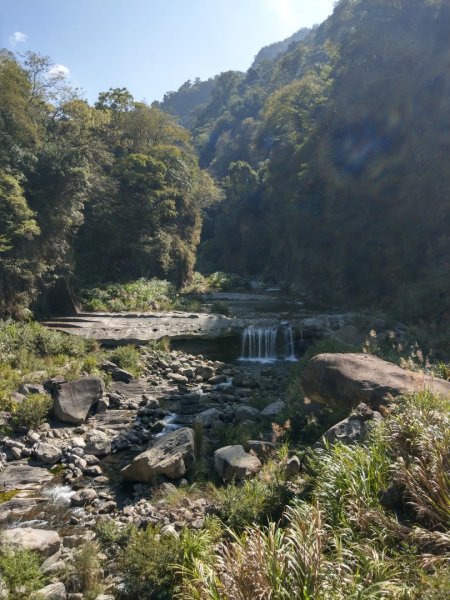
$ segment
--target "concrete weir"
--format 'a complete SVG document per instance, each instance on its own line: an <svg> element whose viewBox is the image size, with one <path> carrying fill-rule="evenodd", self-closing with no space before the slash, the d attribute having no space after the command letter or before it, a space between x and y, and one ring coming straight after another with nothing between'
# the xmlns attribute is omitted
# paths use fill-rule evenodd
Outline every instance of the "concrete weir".
<svg viewBox="0 0 450 600"><path fill-rule="evenodd" d="M46 326L67 333L94 338L104 345L134 344L142 344L168 337L174 340L205 339L214 339L239 335L244 326L244 320L231 318L221 315L214 314L175 311L171 312L162 312L80 313L73 317L59 317L43 323Z"/></svg>

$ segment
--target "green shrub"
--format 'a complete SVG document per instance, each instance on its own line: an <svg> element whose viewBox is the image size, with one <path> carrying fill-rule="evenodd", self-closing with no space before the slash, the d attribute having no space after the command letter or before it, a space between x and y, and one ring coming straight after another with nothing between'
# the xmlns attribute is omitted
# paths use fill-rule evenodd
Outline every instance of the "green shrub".
<svg viewBox="0 0 450 600"><path fill-rule="evenodd" d="M179 579L175 572L174 566L182 561L182 555L179 540L172 535L164 535L159 528L149 526L145 531L133 531L128 545L121 555L119 564L123 574L127 598L147 598L151 600L171 600L174 596L174 591Z"/></svg>
<svg viewBox="0 0 450 600"><path fill-rule="evenodd" d="M80 547L74 554L74 559L68 577L67 585L69 589L80 590L86 600L94 600L102 591L101 581L103 576L99 555L99 549L96 543L92 542L87 542Z"/></svg>
<svg viewBox="0 0 450 600"><path fill-rule="evenodd" d="M158 340L153 340L148 342L147 347L150 350L163 353L169 353L170 351L170 338L166 336Z"/></svg>
<svg viewBox="0 0 450 600"><path fill-rule="evenodd" d="M141 357L140 352L134 345L126 345L118 347L109 354L109 359L123 369L130 371L134 375L138 377L142 370Z"/></svg>
<svg viewBox="0 0 450 600"><path fill-rule="evenodd" d="M96 524L95 530L97 539L103 550L108 551L126 547L129 541L133 531L133 525L128 525L120 526L113 520L111 521L101 521Z"/></svg>
<svg viewBox="0 0 450 600"><path fill-rule="evenodd" d="M173 285L169 281L154 279L139 279L139 280L127 283L121 283L107 284L101 287L85 289L81 291L81 297L84 309L90 311L134 311L171 310L179 298Z"/></svg>
<svg viewBox="0 0 450 600"><path fill-rule="evenodd" d="M241 483L232 483L223 487L216 488L215 499L219 509L219 516L226 526L234 530L240 531L248 525L266 523L270 519L279 519L290 497L290 493L286 487L282 470L271 464L266 464L259 476Z"/></svg>
<svg viewBox="0 0 450 600"><path fill-rule="evenodd" d="M9 593L8 600L28 600L32 592L39 589L45 585L46 580L40 568L41 560L37 554L26 550L16 549L14 550L2 543L0 538L0 578L4 580Z"/></svg>
<svg viewBox="0 0 450 600"><path fill-rule="evenodd" d="M18 367L29 367L28 363L22 365L21 356L28 360L30 354L39 357L62 355L77 357L99 349L96 341L78 336L70 335L47 328L35 322L27 323L20 323L9 321L0 321L0 362L5 362Z"/></svg>
<svg viewBox="0 0 450 600"><path fill-rule="evenodd" d="M188 293L199 293L199 294L211 292L224 292L232 290L237 291L246 291L251 289L249 282L243 278L237 275L220 272L215 272L207 276L197 272L195 272L191 283L187 285L184 291Z"/></svg>
<svg viewBox="0 0 450 600"><path fill-rule="evenodd" d="M228 305L224 302L220 301L213 302L210 308L211 313L227 316L229 316L230 312L230 309Z"/></svg>
<svg viewBox="0 0 450 600"><path fill-rule="evenodd" d="M24 427L28 429L35 429L44 423L53 404L50 396L46 394L29 394L22 402L14 404L11 422L12 426L16 428L20 427Z"/></svg>

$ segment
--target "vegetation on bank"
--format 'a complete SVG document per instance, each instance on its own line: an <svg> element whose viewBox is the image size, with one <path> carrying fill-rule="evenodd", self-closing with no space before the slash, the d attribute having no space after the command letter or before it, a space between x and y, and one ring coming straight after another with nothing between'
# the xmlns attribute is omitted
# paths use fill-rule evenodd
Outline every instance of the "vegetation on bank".
<svg viewBox="0 0 450 600"><path fill-rule="evenodd" d="M14 394L23 383L39 384L52 377L62 375L68 382L84 375L98 375L108 382L108 375L100 367L103 360L111 360L137 377L142 370L141 353L135 346L124 346L111 350L101 350L95 340L66 334L45 327L35 322L0 321L0 410L7 410L12 412L11 426L16 427L35 428L45 421L51 407L50 397L46 394L32 393L19 401L14 400Z"/></svg>
<svg viewBox="0 0 450 600"><path fill-rule="evenodd" d="M154 278L150 279L143 278L125 283L111 283L104 286L85 288L80 291L80 299L84 310L91 311L152 311L184 310L191 311L198 309L201 305L196 295L216 292L235 291L249 288L248 283L240 277L222 272L216 272L206 276L194 271L191 282L179 290L169 281Z"/></svg>

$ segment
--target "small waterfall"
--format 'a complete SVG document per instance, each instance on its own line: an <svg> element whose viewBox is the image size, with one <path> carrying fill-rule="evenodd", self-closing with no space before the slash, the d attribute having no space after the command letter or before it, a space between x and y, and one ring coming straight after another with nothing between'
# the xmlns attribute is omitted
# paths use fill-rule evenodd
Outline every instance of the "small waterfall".
<svg viewBox="0 0 450 600"><path fill-rule="evenodd" d="M294 343L292 327L288 322L283 322L278 325L267 327L260 327L252 325L246 328L242 335L241 360L260 362L273 362L277 360L286 360L295 361Z"/></svg>

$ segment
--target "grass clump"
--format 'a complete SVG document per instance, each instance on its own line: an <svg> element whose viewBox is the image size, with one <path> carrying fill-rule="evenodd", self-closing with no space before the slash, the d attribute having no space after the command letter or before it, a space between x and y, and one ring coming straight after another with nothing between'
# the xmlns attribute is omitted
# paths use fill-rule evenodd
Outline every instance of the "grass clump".
<svg viewBox="0 0 450 600"><path fill-rule="evenodd" d="M172 535L164 535L159 528L148 527L145 531L139 532L135 530L131 535L129 543L121 556L120 566L123 573L126 590L127 598L148 598L152 600L172 600L175 586L177 582L174 573L173 565L181 562L181 554L178 539Z"/></svg>
<svg viewBox="0 0 450 600"><path fill-rule="evenodd" d="M204 275L198 272L195 272L192 280L183 291L187 293L196 293L200 294L204 293L234 291L247 291L250 289L250 285L246 280L239 276L234 274L230 274L223 272L215 272L209 275Z"/></svg>
<svg viewBox="0 0 450 600"><path fill-rule="evenodd" d="M97 539L102 549L106 552L126 547L130 539L133 529L132 525L119 526L114 520L109 521L101 521L96 524L95 530Z"/></svg>
<svg viewBox="0 0 450 600"><path fill-rule="evenodd" d="M30 394L19 403L13 403L12 409L11 426L14 428L36 429L45 422L52 407L53 403L51 397L46 394Z"/></svg>
<svg viewBox="0 0 450 600"><path fill-rule="evenodd" d="M252 524L265 524L271 519L278 520L281 516L284 508L290 498L290 493L285 484L284 473L275 462L269 461L258 476L253 479L240 483L233 482L226 486L215 488L214 499L218 507L218 515L224 524L233 531L240 531Z"/></svg>
<svg viewBox="0 0 450 600"><path fill-rule="evenodd" d="M83 597L87 600L94 600L102 591L102 587L101 583L103 576L99 554L99 546L94 542L87 542L80 547L74 554L74 558L67 575L67 587L75 592L83 592Z"/></svg>
<svg viewBox="0 0 450 600"><path fill-rule="evenodd" d="M41 588L46 584L46 580L40 568L41 560L37 554L27 550L19 549L13 549L2 543L0 538L0 578L6 586L7 596L7 600L28 600L33 592Z"/></svg>
<svg viewBox="0 0 450 600"><path fill-rule="evenodd" d="M111 361L121 368L131 372L135 377L139 376L142 371L141 355L139 350L134 345L126 345L124 346L119 346L109 354L109 360Z"/></svg>
<svg viewBox="0 0 450 600"><path fill-rule="evenodd" d="M0 504L7 502L16 496L20 491L21 490L10 490L6 491L0 492Z"/></svg>

